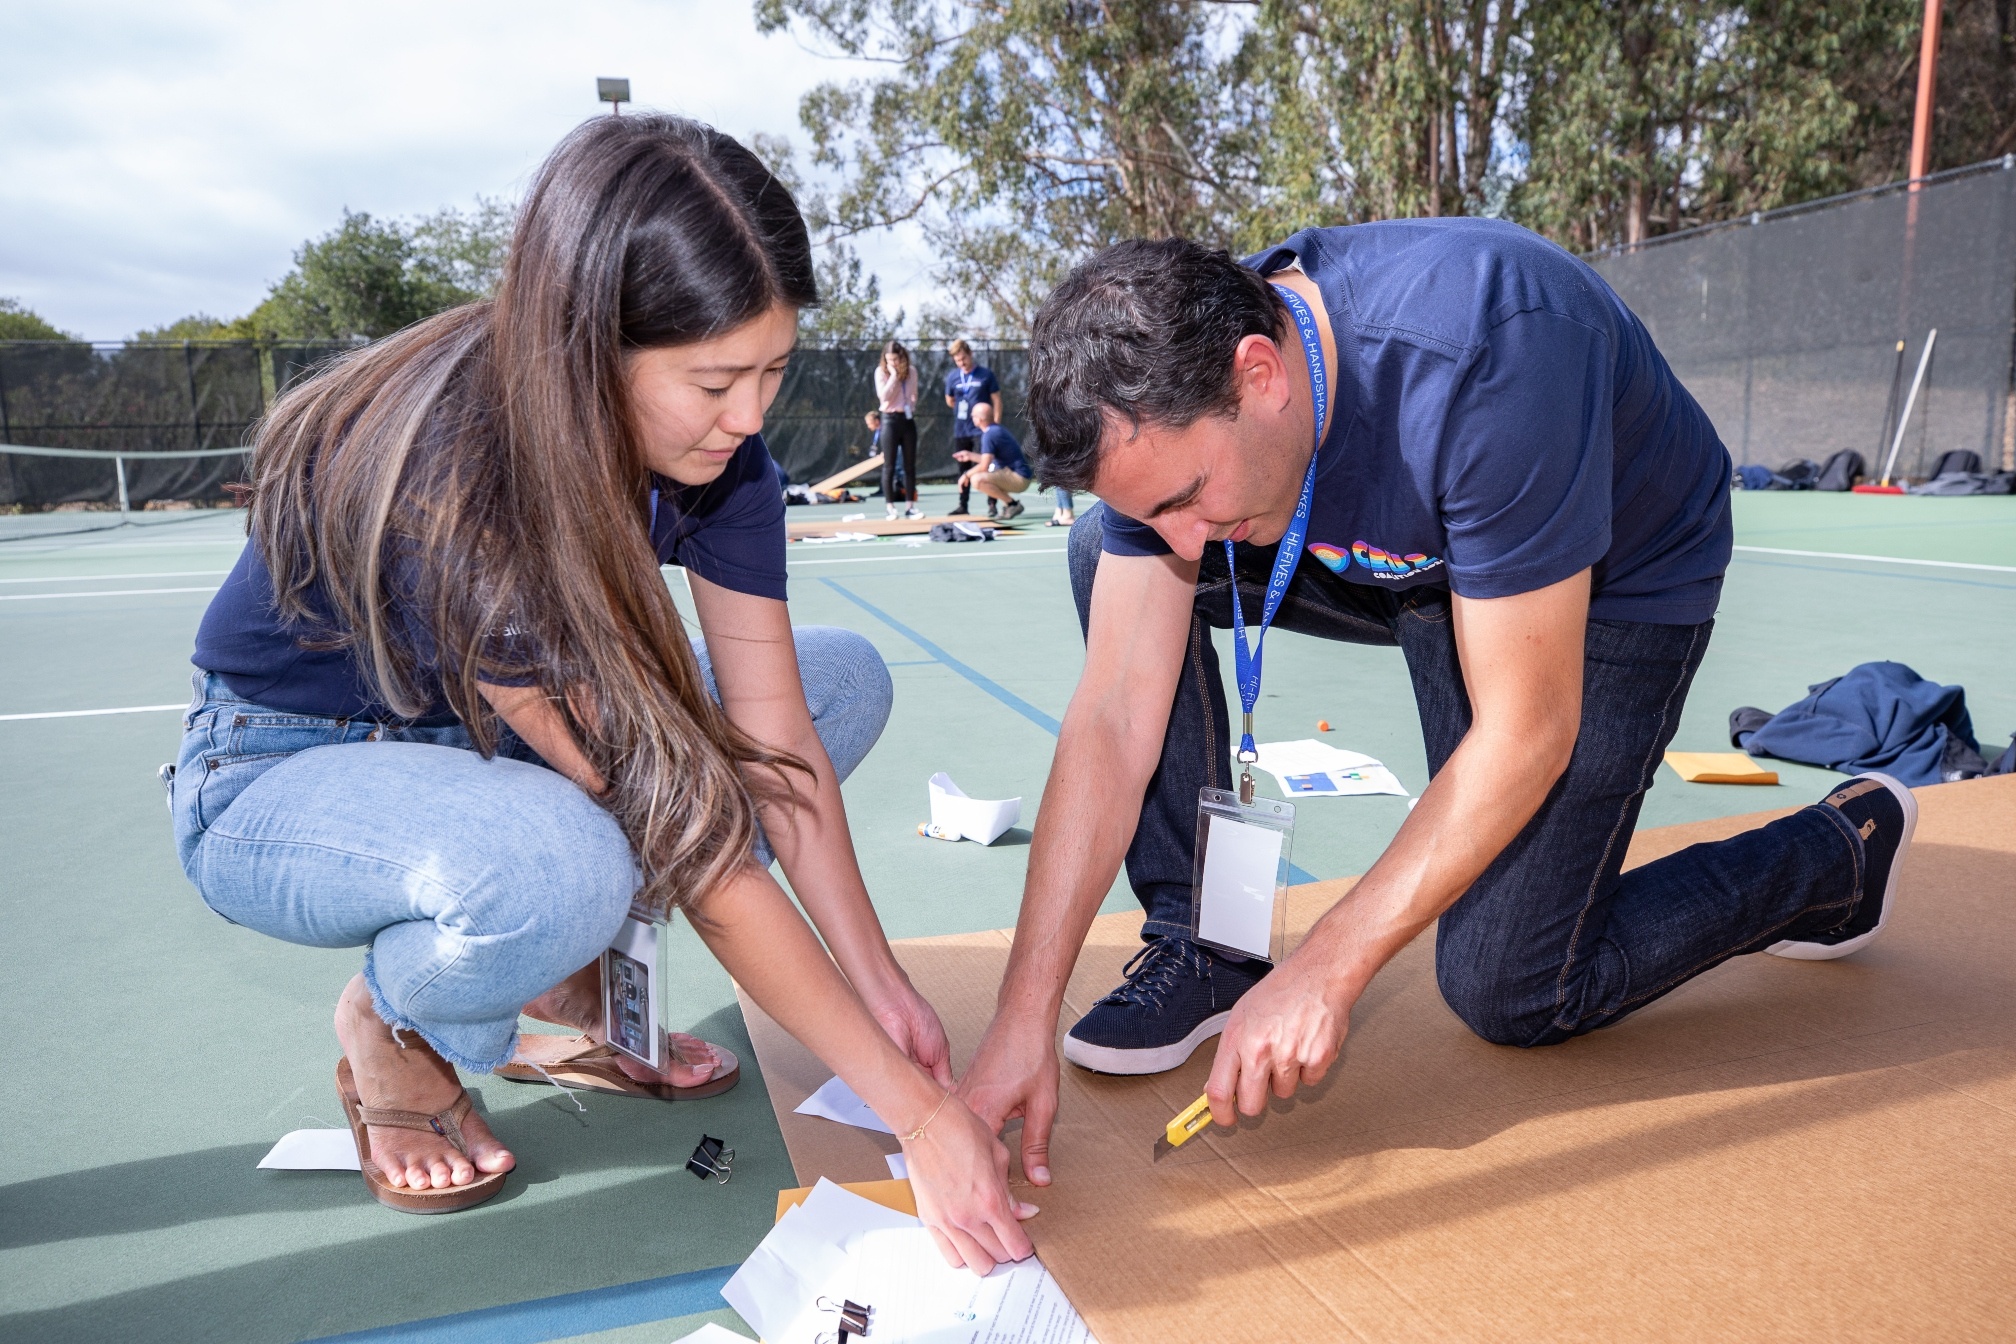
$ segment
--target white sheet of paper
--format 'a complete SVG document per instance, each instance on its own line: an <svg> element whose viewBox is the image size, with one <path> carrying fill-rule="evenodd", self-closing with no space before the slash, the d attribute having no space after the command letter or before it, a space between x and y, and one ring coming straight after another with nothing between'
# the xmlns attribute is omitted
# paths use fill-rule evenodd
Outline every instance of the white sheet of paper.
<svg viewBox="0 0 2016 1344"><path fill-rule="evenodd" d="M1258 745L1258 766L1273 776L1285 796L1294 799L1331 796L1359 796L1377 794L1411 796L1392 771L1373 757L1339 748L1312 738ZM1327 773L1334 788L1318 792L1300 792L1288 783L1289 777Z"/></svg>
<svg viewBox="0 0 2016 1344"><path fill-rule="evenodd" d="M905 1154L900 1152L892 1154L885 1154L885 1160L892 1179L903 1180L908 1179L907 1158Z"/></svg>
<svg viewBox="0 0 2016 1344"><path fill-rule="evenodd" d="M946 1265L928 1231L921 1228L867 1232L855 1239L843 1268L823 1288L826 1297L850 1299L873 1307L870 1340L878 1344L1094 1344L1090 1331L1037 1258L999 1266L985 1278Z"/></svg>
<svg viewBox="0 0 2016 1344"><path fill-rule="evenodd" d="M945 772L937 772L928 782L932 824L964 838L974 840L984 845L991 844L1019 821L1021 799L987 800L969 798Z"/></svg>
<svg viewBox="0 0 2016 1344"><path fill-rule="evenodd" d="M352 1131L345 1129L304 1129L286 1133L257 1164L259 1169L360 1171L361 1167Z"/></svg>
<svg viewBox="0 0 2016 1344"><path fill-rule="evenodd" d="M1282 839L1281 832L1212 814L1207 835L1198 935L1205 940L1264 959L1270 957L1273 911Z"/></svg>
<svg viewBox="0 0 2016 1344"><path fill-rule="evenodd" d="M836 1075L796 1107L794 1113L815 1116L873 1131L893 1135L894 1131Z"/></svg>
<svg viewBox="0 0 2016 1344"><path fill-rule="evenodd" d="M786 1212L721 1291L722 1296L762 1338L773 1340L810 1339L816 1330L799 1327L800 1318L814 1311L814 1298L845 1268L849 1241L865 1231L922 1229L917 1219L873 1203L822 1178L805 1201Z"/></svg>

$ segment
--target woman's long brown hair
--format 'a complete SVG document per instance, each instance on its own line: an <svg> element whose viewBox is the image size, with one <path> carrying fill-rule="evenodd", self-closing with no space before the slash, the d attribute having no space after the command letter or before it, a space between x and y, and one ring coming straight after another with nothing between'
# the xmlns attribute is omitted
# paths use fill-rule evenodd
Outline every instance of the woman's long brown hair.
<svg viewBox="0 0 2016 1344"><path fill-rule="evenodd" d="M252 536L271 572L281 613L326 645L350 648L385 704L416 718L445 700L486 756L496 752L502 730L477 683L537 684L559 710L608 787L599 800L620 822L642 866L641 903L660 913L696 904L750 858L756 833L754 777L765 795L785 787L781 770L803 764L765 749L730 723L709 695L647 534L651 476L630 419L624 358L629 350L685 344L722 334L777 306L817 303L809 240L790 193L741 144L681 117L596 118L571 133L544 163L520 214L496 299L446 312L351 355L280 399L259 431L253 465ZM334 620L315 629L318 591Z"/></svg>

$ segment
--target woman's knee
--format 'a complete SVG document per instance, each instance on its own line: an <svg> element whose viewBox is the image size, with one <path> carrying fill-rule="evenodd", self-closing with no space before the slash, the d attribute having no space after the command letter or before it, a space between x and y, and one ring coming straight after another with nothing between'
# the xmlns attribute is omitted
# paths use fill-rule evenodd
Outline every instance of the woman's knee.
<svg viewBox="0 0 2016 1344"><path fill-rule="evenodd" d="M801 676L814 725L839 777L845 779L867 754L882 733L893 707L893 681L883 660L871 642L856 632L836 627L800 627L795 633Z"/></svg>

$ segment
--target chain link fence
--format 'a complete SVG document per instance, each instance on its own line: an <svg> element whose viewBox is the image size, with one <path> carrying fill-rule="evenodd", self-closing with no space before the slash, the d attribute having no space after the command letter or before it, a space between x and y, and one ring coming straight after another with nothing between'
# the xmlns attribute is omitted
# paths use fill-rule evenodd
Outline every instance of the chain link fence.
<svg viewBox="0 0 2016 1344"><path fill-rule="evenodd" d="M1969 448L1988 466L2016 467L2016 398L2012 398L2012 335L2016 335L2016 155L1920 180L1916 191L1902 183L1680 233L1588 258L1650 330L1678 375L1707 411L1738 464L1773 467L1801 458L1823 461L1840 448L1861 452L1873 476L1898 444L1897 474L1922 478L1944 451ZM1916 399L1906 393L1929 343L1932 354ZM1909 408L1899 441L1897 417Z"/></svg>

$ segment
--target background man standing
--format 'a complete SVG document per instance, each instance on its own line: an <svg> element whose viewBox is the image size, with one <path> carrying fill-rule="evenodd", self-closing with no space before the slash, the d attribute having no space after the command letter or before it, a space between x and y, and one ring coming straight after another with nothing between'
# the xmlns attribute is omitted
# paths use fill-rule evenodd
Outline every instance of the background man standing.
<svg viewBox="0 0 2016 1344"><path fill-rule="evenodd" d="M979 453L980 429L973 417L974 407L984 404L990 406L997 424L1001 418L1002 402L999 383L991 370L977 363L969 344L963 338L952 341L947 350L956 367L945 376L945 403L953 409L952 436L953 459L961 468L976 461ZM970 491L962 471L959 500L951 515L969 514ZM990 502L989 513L994 513L994 507Z"/></svg>
<svg viewBox="0 0 2016 1344"><path fill-rule="evenodd" d="M1759 951L1812 960L1852 953L1882 931L1916 813L1909 791L1883 776L1861 776L1792 816L1619 874L1628 841L1707 644L1732 543L1729 454L1639 322L1592 269L1537 236L1502 222L1438 218L1305 231L1243 263L1184 240L1123 243L1078 266L1039 312L1032 338L1031 412L1044 480L1102 497L1070 536L1070 570L1088 652L1045 787L1014 944L997 1011L961 1089L986 1121L1022 1114L1024 1170L1045 1185L1057 1091L1056 1026L1066 980L1121 858L1148 918L1125 980L1069 1030L1065 1058L1108 1073L1167 1071L1222 1030L1207 1094L1220 1124L1321 1079L1338 1054L1354 1004L1375 972L1433 921L1439 987L1451 1009L1485 1040L1520 1046L1552 1045L1615 1021L1729 957ZM1231 627L1236 609L1251 634L1277 609L1281 626L1324 638L1400 646L1411 673L1432 779L1384 854L1281 965L1207 950L1192 939L1191 890L1200 787L1231 788L1231 730L1210 629ZM1260 668L1241 667L1242 704L1253 713Z"/></svg>

